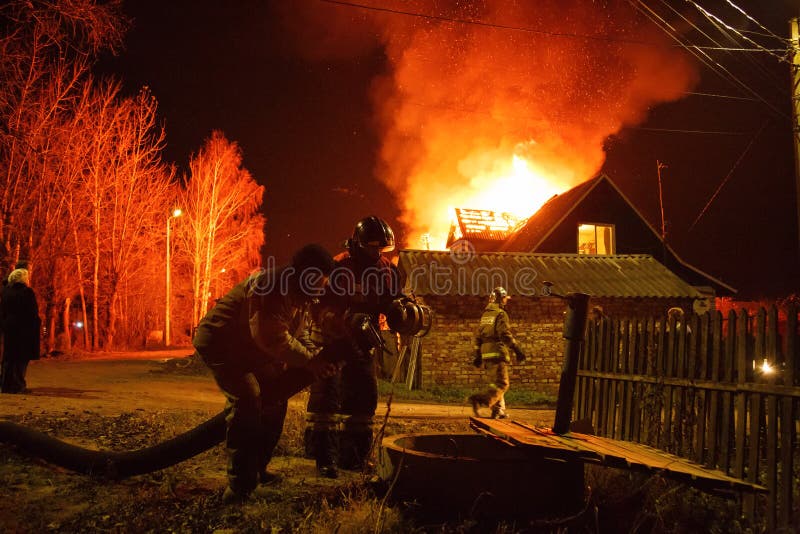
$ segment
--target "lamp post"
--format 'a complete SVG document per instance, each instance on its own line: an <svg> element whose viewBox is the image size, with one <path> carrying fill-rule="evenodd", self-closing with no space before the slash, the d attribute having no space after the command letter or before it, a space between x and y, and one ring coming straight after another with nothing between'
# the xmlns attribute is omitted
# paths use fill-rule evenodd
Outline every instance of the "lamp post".
<svg viewBox="0 0 800 534"><path fill-rule="evenodd" d="M167 348L171 345L170 319L171 317L171 278L170 255L171 251L170 238L170 222L172 218L176 218L182 215L182 210L176 207L171 213L166 222L166 275L165 308L164 343Z"/></svg>

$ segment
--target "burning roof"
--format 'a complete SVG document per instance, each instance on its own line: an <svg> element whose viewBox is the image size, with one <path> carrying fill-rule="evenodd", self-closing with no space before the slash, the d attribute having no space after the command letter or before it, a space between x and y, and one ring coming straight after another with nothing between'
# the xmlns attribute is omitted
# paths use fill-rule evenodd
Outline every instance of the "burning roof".
<svg viewBox="0 0 800 534"><path fill-rule="evenodd" d="M519 229L525 223L526 219L522 219L512 214L505 212L500 213L490 210L459 208L455 208L455 220L452 222L447 242L448 248L457 240L466 239L472 242L497 242L498 247Z"/></svg>

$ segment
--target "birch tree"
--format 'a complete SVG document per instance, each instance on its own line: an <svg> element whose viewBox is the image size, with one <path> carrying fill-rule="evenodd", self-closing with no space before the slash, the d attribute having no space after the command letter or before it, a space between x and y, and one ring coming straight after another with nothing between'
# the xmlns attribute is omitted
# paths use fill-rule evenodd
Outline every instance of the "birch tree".
<svg viewBox="0 0 800 534"><path fill-rule="evenodd" d="M64 241L69 226L64 224L64 191L69 190L70 171L65 163L67 133L75 123L74 108L86 75L97 53L102 50L118 51L127 22L121 16L120 1L114 0L100 4L93 0L63 0L56 2L37 0L12 0L0 4L0 256L6 265L13 265L22 255L33 263L35 271L32 281L44 306L47 330L46 347L53 349L57 306L65 291L64 282L70 280L63 272L65 262Z"/></svg>
<svg viewBox="0 0 800 534"><path fill-rule="evenodd" d="M161 160L165 131L156 124L156 101L146 88L134 97L120 98L118 83L104 81L85 93L85 105L95 110L83 127L87 140L88 150L78 193L86 199L89 215L87 222L91 238L92 278L92 349L97 350L102 345L110 349L116 334L120 289L146 265L153 242L160 240L161 223L169 202L173 173Z"/></svg>
<svg viewBox="0 0 800 534"><path fill-rule="evenodd" d="M57 2L29 0L13 0L0 5L0 124L0 252L14 262L19 258L20 250L29 258L35 260L35 250L28 250L32 231L40 227L28 213L37 182L42 176L43 159L55 150L52 141L57 127L63 123L62 115L68 112L78 93L81 82L90 67L92 59L100 50L117 50L121 44L126 22L120 17L120 2L116 0L99 5L91 0L64 0Z"/></svg>
<svg viewBox="0 0 800 534"><path fill-rule="evenodd" d="M259 249L263 242L263 231L264 219L260 212L264 187L258 185L248 171L242 167L243 157L240 147L234 142L228 141L222 132L214 131L201 148L190 160L190 173L186 180L186 188L181 200L186 214L176 227L182 229L185 257L191 266L193 299L192 312L192 326L197 325L208 309L212 284L218 278L223 268L227 271L248 272L259 265Z"/></svg>

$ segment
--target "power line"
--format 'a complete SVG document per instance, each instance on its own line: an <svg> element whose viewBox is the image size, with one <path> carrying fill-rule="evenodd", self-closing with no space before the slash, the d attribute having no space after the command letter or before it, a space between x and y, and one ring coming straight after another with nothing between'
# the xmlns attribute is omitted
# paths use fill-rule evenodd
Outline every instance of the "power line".
<svg viewBox="0 0 800 534"><path fill-rule="evenodd" d="M719 46L721 50L727 49L705 32L692 21L688 19L665 1L661 0L661 3L686 22L699 33L713 43ZM765 67L751 57L746 57L747 62L761 72L761 74L771 79L774 86L778 87L778 92L784 92L783 86L778 84L774 77L774 75L764 68ZM720 33L731 42L738 45L738 41L732 37L718 24L714 20L709 19L713 25L717 28ZM782 52L787 53L788 47ZM711 47L703 47L703 49L708 49ZM766 49L757 51L764 52ZM747 50L755 51L752 48Z"/></svg>
<svg viewBox="0 0 800 534"><path fill-rule="evenodd" d="M736 77L727 69L714 60L706 53L682 42L675 28L654 11L641 0L629 0L640 12L670 37L677 42L692 55L722 78L737 85L738 85L769 108L775 113L783 117L787 117L787 115L765 99L757 92Z"/></svg>
<svg viewBox="0 0 800 534"><path fill-rule="evenodd" d="M516 31L559 37L610 42L615 42L645 46L651 46L660 47L660 44L630 39L625 39L596 35L580 34L565 32L555 32L524 27L491 23L474 19L465 19L448 17L441 15L434 15L408 11L379 6L374 6L342 0L318 0L326 3L385 13L414 17L445 22L473 25L497 29ZM702 49L707 48L713 50L725 50L745 52L769 52L784 51L784 49L774 49L776 50L745 48L705 47L697 47Z"/></svg>
<svg viewBox="0 0 800 534"><path fill-rule="evenodd" d="M673 129L646 127L627 127L630 129L649 131L675 133L702 134L719 135L738 136L750 134L752 132L730 131L706 130Z"/></svg>
<svg viewBox="0 0 800 534"><path fill-rule="evenodd" d="M473 25L498 29L517 31L553 36L591 40L595 40L652 46L658 46L654 43L649 43L642 41L614 38L596 35L590 35L561 32L555 32L515 26L491 23L473 19L464 19L447 17L440 15L432 15L377 6L373 6L341 0L318 0L322 2L357 8L379 12L408 16L439 21Z"/></svg>
<svg viewBox="0 0 800 534"><path fill-rule="evenodd" d="M754 135L724 179L721 182L711 197L690 226L687 231L687 232L691 231L712 204L731 177L735 170L754 144L756 140L764 130L769 122L769 118Z"/></svg>
<svg viewBox="0 0 800 534"><path fill-rule="evenodd" d="M768 33L766 34L759 34L755 32L742 32L745 33L752 33L760 35L774 38L780 40L788 45L790 40L777 35L770 30L748 14L741 8L735 4L730 0L726 0L728 4L738 11L742 14L752 22L762 29Z"/></svg>
<svg viewBox="0 0 800 534"><path fill-rule="evenodd" d="M759 102L759 100L753 98L737 96L716 94L700 92L692 92L688 91L683 94L694 96L714 97L715 98L728 99L744 101L755 102Z"/></svg>
<svg viewBox="0 0 800 534"><path fill-rule="evenodd" d="M755 41L744 35L734 27L727 24L721 19L704 8L692 0L686 0L705 16L709 20L723 26L728 30L733 32L746 41L753 44L759 49L766 51L772 55L780 61L788 62L788 56L780 56L769 51L765 48ZM786 52L788 53L788 48Z"/></svg>

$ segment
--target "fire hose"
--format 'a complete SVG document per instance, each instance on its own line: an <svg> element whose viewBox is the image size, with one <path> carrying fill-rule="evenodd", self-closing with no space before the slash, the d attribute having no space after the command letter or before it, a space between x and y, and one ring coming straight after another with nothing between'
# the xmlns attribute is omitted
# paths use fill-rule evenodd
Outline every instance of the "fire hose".
<svg viewBox="0 0 800 534"><path fill-rule="evenodd" d="M119 479L155 471L177 464L201 453L224 441L226 434L226 423L227 409L192 429L166 441L153 446L131 451L105 451L88 449L67 443L30 428L7 421L0 421L0 442L16 445L27 453L51 463L76 472L104 478ZM380 335L367 316L356 316L349 326L351 336L334 342L323 348L315 357L331 363L343 362L344 355L364 353L382 344ZM262 393L262 403L274 404L288 399L313 383L316 379L308 368L290 367L270 389Z"/></svg>

